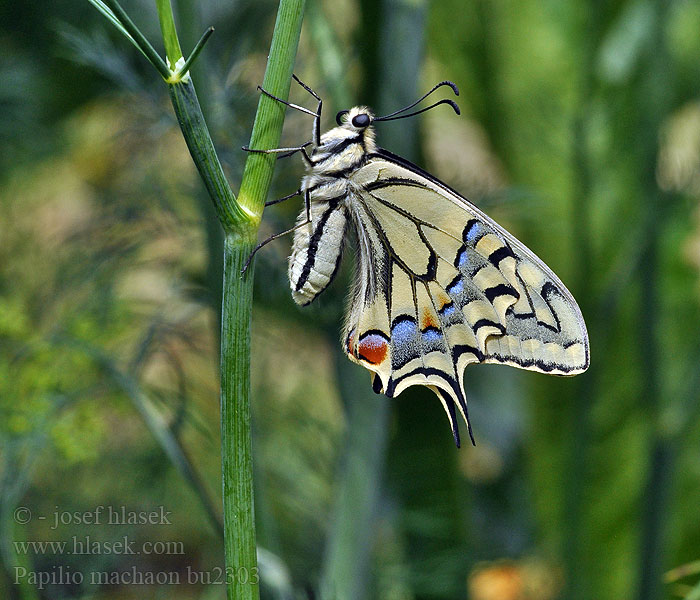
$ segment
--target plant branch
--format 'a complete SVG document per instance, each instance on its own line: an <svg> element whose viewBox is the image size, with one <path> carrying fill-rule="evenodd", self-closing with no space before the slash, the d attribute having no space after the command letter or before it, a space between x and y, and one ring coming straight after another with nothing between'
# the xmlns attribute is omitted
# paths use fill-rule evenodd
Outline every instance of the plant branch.
<svg viewBox="0 0 700 600"><path fill-rule="evenodd" d="M281 0L262 88L281 99L288 98L295 56L305 4L305 0ZM239 193L239 202L243 209L254 215L261 216L269 189L276 160L274 154L250 153L247 159ZM282 125L286 106L261 93L249 147L256 149L268 149L278 147L281 136Z"/></svg>
<svg viewBox="0 0 700 600"><path fill-rule="evenodd" d="M169 84L169 92L174 110L184 138L196 167L214 204L217 215L225 231L230 232L236 231L256 234L259 218L247 211L237 203L236 198L225 176L206 124L191 77L184 77L180 82Z"/></svg>
<svg viewBox="0 0 700 600"><path fill-rule="evenodd" d="M203 34L190 55L187 59L182 67L175 73L174 77L179 78L177 79L184 77L188 72L192 64L196 59L211 35L214 33L214 27L209 27Z"/></svg>
<svg viewBox="0 0 700 600"><path fill-rule="evenodd" d="M236 573L246 572L248 580L235 577L227 588L227 600L254 600L258 598L256 547L253 494L252 448L250 414L250 335L254 263L243 277L241 271L255 244L258 225L269 188L275 163L275 156L252 154L247 158L237 206L247 217L249 228L232 230L226 237L224 245L224 270L221 344L221 402L222 476L224 511L224 542L227 568ZM305 0L280 0L263 86L270 92L285 100L288 96L292 72L301 29ZM279 145L285 107L261 94L251 138L251 148L270 148Z"/></svg>
<svg viewBox="0 0 700 600"><path fill-rule="evenodd" d="M115 16L106 15L112 22L117 21L157 69L168 85L174 111L191 155L214 205L219 220L225 230L221 346L221 400L222 476L224 515L224 538L228 600L257 600L259 596L253 499L250 409L250 330L252 305L253 267L243 277L240 272L255 244L257 232L276 161L273 155L251 154L246 161L238 202L225 177L205 121L193 83L188 71L212 31L207 31L185 62L177 36L170 0L157 0L156 4L169 65L164 62L118 4L116 0L90 0L94 3L103 1ZM287 99L301 28L305 0L280 0L267 66L263 83L266 90L283 99ZM249 146L256 148L272 148L279 144L284 116L284 106L261 94Z"/></svg>
<svg viewBox="0 0 700 600"><path fill-rule="evenodd" d="M149 61L158 71L165 80L170 76L170 70L163 60L141 32L131 20L124 10L116 0L103 0L103 3L110 9L117 20L123 27Z"/></svg>
<svg viewBox="0 0 700 600"><path fill-rule="evenodd" d="M156 3L163 40L167 57L169 62L170 69L174 70L177 63L183 55L175 27L174 18L171 2L170 0L156 0Z"/></svg>

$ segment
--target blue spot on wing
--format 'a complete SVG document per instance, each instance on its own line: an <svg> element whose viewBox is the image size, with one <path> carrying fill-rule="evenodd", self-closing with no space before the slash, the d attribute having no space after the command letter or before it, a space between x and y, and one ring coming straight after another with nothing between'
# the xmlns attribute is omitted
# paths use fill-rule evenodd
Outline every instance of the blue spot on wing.
<svg viewBox="0 0 700 600"><path fill-rule="evenodd" d="M438 341L442 339L442 333L438 329L434 328L428 328L422 332L422 337L425 342L434 342Z"/></svg>
<svg viewBox="0 0 700 600"><path fill-rule="evenodd" d="M421 353L420 342L420 338L418 334L418 328L414 318L407 315L401 315L394 320L391 330L392 355L392 369L398 369L413 359L420 357Z"/></svg>
<svg viewBox="0 0 700 600"><path fill-rule="evenodd" d="M446 305L439 311L442 316L447 317L448 317L454 313L456 309L453 303L451 303Z"/></svg>
<svg viewBox="0 0 700 600"><path fill-rule="evenodd" d="M468 222L463 233L463 240L472 244L480 237L485 233L482 224L478 221L473 219Z"/></svg>
<svg viewBox="0 0 700 600"><path fill-rule="evenodd" d="M469 265L469 258L466 247L462 247L458 253L455 262L455 266L460 269L465 270Z"/></svg>
<svg viewBox="0 0 700 600"><path fill-rule="evenodd" d="M446 291L451 295L460 295L465 291L465 287L463 279L460 275L451 282Z"/></svg>
<svg viewBox="0 0 700 600"><path fill-rule="evenodd" d="M414 320L409 317L400 317L395 320L391 333L392 341L399 346L414 341L417 331L417 326Z"/></svg>

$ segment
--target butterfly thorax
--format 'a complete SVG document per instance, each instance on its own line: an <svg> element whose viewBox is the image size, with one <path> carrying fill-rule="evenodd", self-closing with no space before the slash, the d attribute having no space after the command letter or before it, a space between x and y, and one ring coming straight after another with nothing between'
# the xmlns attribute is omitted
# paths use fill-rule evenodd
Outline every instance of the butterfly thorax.
<svg viewBox="0 0 700 600"><path fill-rule="evenodd" d="M312 163L309 167L310 174L335 177L345 176L363 164L366 155L375 151L376 147L373 128L371 126L357 127L352 124L352 116L359 114L366 114L371 119L371 112L363 107L354 107L347 115L341 125L332 129L321 136L319 145L315 145L310 156Z"/></svg>
<svg viewBox="0 0 700 600"><path fill-rule="evenodd" d="M339 266L348 222L347 204L352 197L354 184L350 180L351 175L365 164L370 154L377 150L371 125L372 113L366 107L355 107L346 113L340 125L321 136L319 144L314 146L310 155L311 164L307 165L307 175L303 178L301 189L308 199L310 222L296 229L289 267L289 274L293 297L296 302L303 305L310 303L323 291L334 277ZM359 115L367 115L367 124L359 127L355 118ZM308 219L305 210L299 216L297 224L303 223Z"/></svg>

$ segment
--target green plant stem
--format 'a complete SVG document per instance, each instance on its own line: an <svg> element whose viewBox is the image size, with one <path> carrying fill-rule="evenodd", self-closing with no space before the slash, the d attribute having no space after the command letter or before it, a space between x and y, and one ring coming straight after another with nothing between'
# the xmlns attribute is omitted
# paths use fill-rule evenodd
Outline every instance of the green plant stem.
<svg viewBox="0 0 700 600"><path fill-rule="evenodd" d="M246 161L238 202L226 179L212 141L190 76L176 65L183 58L175 26L170 0L160 0L156 2L169 68L115 0L103 0L105 4L168 84L174 110L188 148L210 196L225 233L221 344L221 400L222 474L227 594L228 600L255 600L259 597L253 500L250 407L250 332L254 264L243 277L241 271L255 245L257 232L275 164L275 155L251 154ZM283 99L287 99L306 0L280 0L263 86L267 91ZM250 143L251 148L272 148L279 145L285 110L281 103L261 94ZM200 52L206 37L194 49L192 60Z"/></svg>
<svg viewBox="0 0 700 600"><path fill-rule="evenodd" d="M226 178L207 128L191 78L187 78L169 86L169 91L176 116L191 155L214 205L218 217L225 231L257 232L259 219L242 209L230 187Z"/></svg>
<svg viewBox="0 0 700 600"><path fill-rule="evenodd" d="M169 78L169 91L174 111L190 153L214 205L218 218L227 233L235 230L256 232L259 221L240 207L224 173L207 127L191 77L185 74L181 78L176 77L172 82ZM183 56L176 33L170 0L158 0L157 5L160 23L168 58L172 69Z"/></svg>
<svg viewBox="0 0 700 600"><path fill-rule="evenodd" d="M269 189L276 160L275 156L251 153L246 162L237 205L246 216L247 227L237 227L229 231L224 242L224 268L221 349L221 401L222 475L224 511L224 540L227 571L247 574L247 581L235 576L227 587L228 600L258 599L255 526L254 519L250 403L250 335L254 263L242 277L241 271L255 245L259 221ZM280 98L287 98L300 34L305 2L301 0L280 0L263 86ZM251 148L270 148L279 146L285 106L261 94L250 143Z"/></svg>
<svg viewBox="0 0 700 600"><path fill-rule="evenodd" d="M241 270L255 244L255 236L227 235L224 242L224 268L222 316L221 377L221 427L222 473L224 516L224 543L227 569L236 574L246 574L249 578L246 582L236 577L228 587L228 600L258 599L259 595L257 581L256 541L254 513L250 402L250 335L253 281L252 272L248 272L245 277L241 277Z"/></svg>
<svg viewBox="0 0 700 600"><path fill-rule="evenodd" d="M183 56L174 22L174 17L172 7L170 0L156 0L157 7L160 25L167 57L170 63L170 68L175 69L176 62Z"/></svg>
<svg viewBox="0 0 700 600"><path fill-rule="evenodd" d="M183 76L188 73L191 66L196 59L211 35L215 32L213 27L209 27L200 38L192 52L178 72L177 76Z"/></svg>
<svg viewBox="0 0 700 600"><path fill-rule="evenodd" d="M148 59L148 57L144 51L124 27L112 11L102 0L88 0L119 32L123 35Z"/></svg>
<svg viewBox="0 0 700 600"><path fill-rule="evenodd" d="M296 52L306 0L281 0L280 3L262 88L283 100L288 97ZM246 162L238 200L243 209L259 217L262 213L272 178L276 158L274 154L251 153ZM261 93L249 147L256 149L278 148L286 106Z"/></svg>
<svg viewBox="0 0 700 600"><path fill-rule="evenodd" d="M103 0L103 2L113 13L115 17L135 42L139 48L149 61L158 71L164 79L168 78L170 74L168 67L145 37L132 21L116 0Z"/></svg>
<svg viewBox="0 0 700 600"><path fill-rule="evenodd" d="M259 598L254 511L250 400L250 337L254 264L243 277L241 271L255 245L258 228L275 165L275 155L251 154L246 161L238 201L228 185L206 126L191 78L185 76L169 86L173 106L190 152L208 191L225 232L221 343L221 430L225 560L227 577L227 596L229 600L254 600ZM279 7L263 87L280 98L287 98L299 39L305 0L281 0ZM251 148L272 148L279 146L285 106L261 94L250 143ZM179 44L174 36L174 23L169 0L159 0L158 8L162 27L171 68L181 56Z"/></svg>

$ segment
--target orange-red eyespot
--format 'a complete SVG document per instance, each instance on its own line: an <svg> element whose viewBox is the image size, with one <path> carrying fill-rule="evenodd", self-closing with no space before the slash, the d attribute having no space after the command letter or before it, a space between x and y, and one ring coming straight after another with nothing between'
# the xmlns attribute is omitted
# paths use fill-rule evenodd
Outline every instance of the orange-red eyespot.
<svg viewBox="0 0 700 600"><path fill-rule="evenodd" d="M358 354L361 359L373 364L379 364L384 361L387 355L389 347L388 340L384 335L378 332L368 332L362 336L358 346Z"/></svg>

